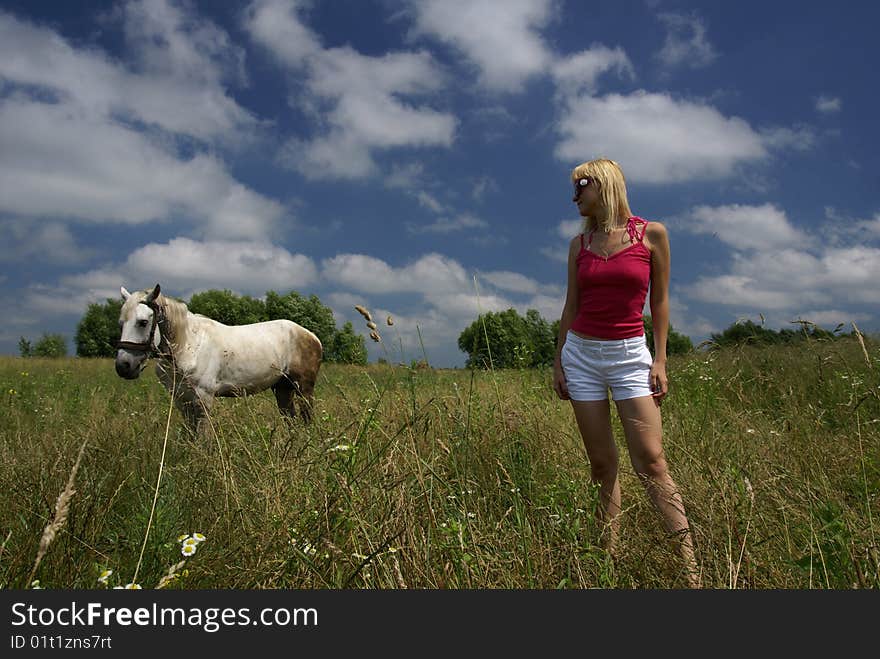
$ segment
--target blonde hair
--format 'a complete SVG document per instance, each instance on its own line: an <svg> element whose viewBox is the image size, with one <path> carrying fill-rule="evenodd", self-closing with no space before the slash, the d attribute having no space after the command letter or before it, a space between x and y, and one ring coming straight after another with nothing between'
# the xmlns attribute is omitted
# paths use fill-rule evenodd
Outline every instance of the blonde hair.
<svg viewBox="0 0 880 659"><path fill-rule="evenodd" d="M633 215L628 203L625 178L622 170L618 163L609 159L601 158L583 163L574 168L572 172L572 183L589 176L599 182L599 197L601 208L599 216L587 216L584 222L584 229L597 230L600 226L607 234L613 228L629 219Z"/></svg>

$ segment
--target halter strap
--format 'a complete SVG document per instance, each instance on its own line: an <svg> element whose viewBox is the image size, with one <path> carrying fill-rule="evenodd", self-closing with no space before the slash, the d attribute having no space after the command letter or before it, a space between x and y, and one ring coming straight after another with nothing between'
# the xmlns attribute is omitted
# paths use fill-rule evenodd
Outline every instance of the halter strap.
<svg viewBox="0 0 880 659"><path fill-rule="evenodd" d="M164 325L166 318L163 307L161 307L153 300L149 302L143 300L138 304L143 304L153 311L150 330L148 338L144 342L118 341L116 345L117 349L124 349L137 352L145 352L149 355L158 354L162 354L161 345L164 341L167 345L167 341L164 332L160 334L160 344L159 348L154 347L153 344L156 328L160 323Z"/></svg>

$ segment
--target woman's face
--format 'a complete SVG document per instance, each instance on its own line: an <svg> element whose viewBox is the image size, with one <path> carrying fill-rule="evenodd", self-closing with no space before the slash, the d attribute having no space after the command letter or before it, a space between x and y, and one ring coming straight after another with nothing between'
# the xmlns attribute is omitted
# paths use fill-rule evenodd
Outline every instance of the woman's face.
<svg viewBox="0 0 880 659"><path fill-rule="evenodd" d="M591 177L584 177L574 182L574 191L573 202L577 205L580 216L594 216L598 208L599 197L598 190L598 181Z"/></svg>

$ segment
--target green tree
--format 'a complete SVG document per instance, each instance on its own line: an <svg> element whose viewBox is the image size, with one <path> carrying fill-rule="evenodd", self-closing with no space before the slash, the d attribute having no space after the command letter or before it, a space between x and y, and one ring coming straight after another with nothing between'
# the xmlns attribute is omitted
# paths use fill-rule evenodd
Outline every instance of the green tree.
<svg viewBox="0 0 880 659"><path fill-rule="evenodd" d="M667 341L667 356L678 354L685 354L693 350L693 344L688 336L676 332L670 323L668 330ZM654 343L652 317L648 316L643 316L643 323L647 346L654 355Z"/></svg>
<svg viewBox="0 0 880 659"><path fill-rule="evenodd" d="M467 328L462 332L458 339L458 347L469 356L465 365L469 368L514 368L534 365L535 347L533 333L535 326L531 325L512 308L502 312L489 312L480 316ZM488 336L488 346L485 340Z"/></svg>
<svg viewBox="0 0 880 659"><path fill-rule="evenodd" d="M19 341L18 346L21 357L29 357L33 356L33 348L29 340L22 336Z"/></svg>
<svg viewBox="0 0 880 659"><path fill-rule="evenodd" d="M33 352L33 356L55 358L66 356L67 352L66 339L60 334L54 334L44 333L34 346Z"/></svg>
<svg viewBox="0 0 880 659"><path fill-rule="evenodd" d="M227 325L241 325L259 322L267 319L265 306L262 301L246 295L240 296L227 289L221 290L214 289L194 294L189 302L188 307L191 312L201 314Z"/></svg>
<svg viewBox="0 0 880 659"><path fill-rule="evenodd" d="M848 335L836 333L842 328L841 324L833 331L826 330L808 321L792 321L801 326L797 330L786 328L776 331L755 323L749 320L735 322L720 333L714 333L710 336L715 348L719 348L750 344L761 345L796 344L806 340L832 341L845 336L854 336L854 332Z"/></svg>
<svg viewBox="0 0 880 659"><path fill-rule="evenodd" d="M121 300L108 298L104 304L93 303L88 305L87 311L77 326L75 337L76 353L79 357L113 357L116 351L116 344L120 334L118 322L122 304Z"/></svg>
<svg viewBox="0 0 880 659"><path fill-rule="evenodd" d="M710 337L716 347L728 347L746 344L771 345L796 341L794 333L783 336L776 332L757 324L750 320L734 323L720 333L712 333Z"/></svg>
<svg viewBox="0 0 880 659"><path fill-rule="evenodd" d="M532 349L532 358L530 366L552 366L555 357L556 335L553 331L553 326L542 317L537 310L528 309L524 320L529 336ZM558 320L555 325L558 334Z"/></svg>
<svg viewBox="0 0 880 659"><path fill-rule="evenodd" d="M335 332L330 345L325 345L324 359L329 362L363 365L367 363L367 352L364 337L356 333L351 322L346 322L341 330Z"/></svg>
<svg viewBox="0 0 880 659"><path fill-rule="evenodd" d="M326 355L330 346L332 355L332 348L336 331L336 326L332 310L322 304L320 300L315 294L306 298L295 291L282 295L270 290L266 293L265 306L266 317L270 320L286 318L295 322L316 334L323 346Z"/></svg>

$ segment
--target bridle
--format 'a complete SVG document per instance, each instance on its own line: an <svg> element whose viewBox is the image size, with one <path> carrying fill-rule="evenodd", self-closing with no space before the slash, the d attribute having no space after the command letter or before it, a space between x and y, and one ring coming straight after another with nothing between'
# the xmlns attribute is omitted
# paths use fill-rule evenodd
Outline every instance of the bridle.
<svg viewBox="0 0 880 659"><path fill-rule="evenodd" d="M145 305L153 311L150 330L148 338L144 342L118 341L116 345L116 349L124 349L135 352L143 352L148 356L164 354L161 348L162 343L167 343L164 330L160 334L160 340L159 347L154 347L153 343L157 326L165 324L166 318L164 311L164 307L159 306L153 298L146 300L142 300L139 304Z"/></svg>

